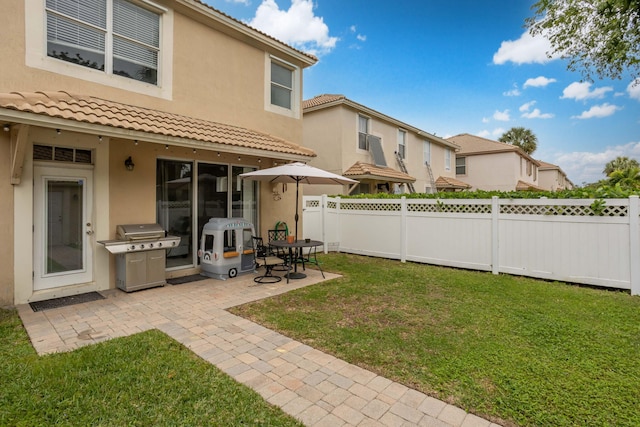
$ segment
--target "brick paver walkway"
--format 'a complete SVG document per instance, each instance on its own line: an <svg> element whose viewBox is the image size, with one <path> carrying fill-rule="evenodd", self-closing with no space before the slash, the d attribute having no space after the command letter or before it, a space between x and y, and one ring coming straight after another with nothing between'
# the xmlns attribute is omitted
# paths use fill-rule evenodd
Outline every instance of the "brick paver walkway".
<svg viewBox="0 0 640 427"><path fill-rule="evenodd" d="M240 276L232 280L222 281L212 279L127 293L117 290L101 292L107 299L34 313L27 304L18 306L18 311L38 354L73 350L81 346L154 328L161 330L238 381L254 389L266 400L310 426L438 426L493 427L497 425L453 406L351 364L225 311L227 308L321 282L323 277L315 270L307 270L308 277L302 280L255 286L252 275ZM326 274L328 280L338 276Z"/></svg>

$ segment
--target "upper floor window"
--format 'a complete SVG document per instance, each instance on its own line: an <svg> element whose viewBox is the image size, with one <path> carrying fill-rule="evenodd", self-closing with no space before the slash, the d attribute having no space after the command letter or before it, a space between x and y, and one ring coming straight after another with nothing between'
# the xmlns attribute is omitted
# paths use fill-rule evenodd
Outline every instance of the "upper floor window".
<svg viewBox="0 0 640 427"><path fill-rule="evenodd" d="M406 131L399 129L398 132L398 152L401 158L404 159L406 158L406 135L407 135Z"/></svg>
<svg viewBox="0 0 640 427"><path fill-rule="evenodd" d="M431 164L431 143L428 141L424 141L423 144L423 160L426 166Z"/></svg>
<svg viewBox="0 0 640 427"><path fill-rule="evenodd" d="M370 119L367 117L358 114L358 148L364 150L368 150L369 148L367 136L369 133L369 129Z"/></svg>
<svg viewBox="0 0 640 427"><path fill-rule="evenodd" d="M47 56L90 68L156 85L158 84L158 76L160 45L160 14L126 0L46 0Z"/></svg>
<svg viewBox="0 0 640 427"><path fill-rule="evenodd" d="M447 148L446 147L445 152L444 167L446 171L450 171L451 169L451 149Z"/></svg>
<svg viewBox="0 0 640 427"><path fill-rule="evenodd" d="M466 157L456 157L456 175L466 175Z"/></svg>
<svg viewBox="0 0 640 427"><path fill-rule="evenodd" d="M265 110L293 118L301 119L301 71L299 67L265 53L265 83L264 102Z"/></svg>
<svg viewBox="0 0 640 427"><path fill-rule="evenodd" d="M292 109L293 95L294 71L278 62L272 61L271 64L271 104L290 110Z"/></svg>

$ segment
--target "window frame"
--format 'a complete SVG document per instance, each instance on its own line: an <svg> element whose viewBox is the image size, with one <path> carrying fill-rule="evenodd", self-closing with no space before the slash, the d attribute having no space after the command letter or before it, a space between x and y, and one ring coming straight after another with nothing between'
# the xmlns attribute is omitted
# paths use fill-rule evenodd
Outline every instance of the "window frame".
<svg viewBox="0 0 640 427"><path fill-rule="evenodd" d="M397 136L397 151L402 159L405 160L407 156L407 136L408 134L406 130L402 129L398 129Z"/></svg>
<svg viewBox="0 0 640 427"><path fill-rule="evenodd" d="M357 114L358 137L357 140L357 149L365 151L369 151L369 145L368 136L372 134L370 133L371 129L371 118L362 114ZM361 119L366 120L366 132L362 132L360 127ZM365 148L361 147L361 139L364 139Z"/></svg>
<svg viewBox="0 0 640 427"><path fill-rule="evenodd" d="M449 148L445 148L444 155L444 167L445 171L451 171L451 149Z"/></svg>
<svg viewBox="0 0 640 427"><path fill-rule="evenodd" d="M466 162L466 156L456 156L456 176L461 175L466 175L466 171L467 167ZM458 160L462 160L462 165L458 164ZM459 172L459 168L462 168L462 172Z"/></svg>
<svg viewBox="0 0 640 427"><path fill-rule="evenodd" d="M265 52L265 83L264 106L265 110L282 115L298 119L301 118L301 71L300 67L273 55ZM271 90L273 82L272 77L272 64L274 63L279 66L287 69L292 72L291 102L291 108L286 108L272 103Z"/></svg>
<svg viewBox="0 0 640 427"><path fill-rule="evenodd" d="M174 15L173 11L149 0L140 1L134 0L126 0L135 5L144 8L159 15L159 40L156 85L132 78L125 77L101 70L88 67L48 56L47 20L46 16L48 12L44 0L25 0L25 39L26 49L25 62L27 66L87 81L128 91L165 99L172 99L173 77L173 35ZM112 61L112 50L110 54L105 53L105 71L109 66L108 61ZM107 0L108 8L112 7L112 0ZM106 40L105 51L110 42ZM112 25L110 14L108 25Z"/></svg>
<svg viewBox="0 0 640 427"><path fill-rule="evenodd" d="M432 149L431 145L431 141L425 140L423 140L423 161L426 167L427 163L430 167L431 165L431 149Z"/></svg>

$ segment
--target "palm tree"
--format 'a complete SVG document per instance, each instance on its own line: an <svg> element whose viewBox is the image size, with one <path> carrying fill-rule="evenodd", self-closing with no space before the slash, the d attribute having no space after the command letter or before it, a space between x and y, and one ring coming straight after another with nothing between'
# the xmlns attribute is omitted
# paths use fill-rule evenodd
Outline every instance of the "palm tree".
<svg viewBox="0 0 640 427"><path fill-rule="evenodd" d="M537 149L537 137L531 130L523 127L513 127L502 135L499 139L500 142L507 143L519 147L526 153L530 155Z"/></svg>
<svg viewBox="0 0 640 427"><path fill-rule="evenodd" d="M612 172L609 176L609 182L613 185L619 185L623 188L636 189L640 188L640 167L632 166L625 169L617 169Z"/></svg>
<svg viewBox="0 0 640 427"><path fill-rule="evenodd" d="M630 168L635 167L640 167L640 165L637 160L622 156L619 156L605 165L603 172L606 176L610 176L614 171L619 170L623 171Z"/></svg>

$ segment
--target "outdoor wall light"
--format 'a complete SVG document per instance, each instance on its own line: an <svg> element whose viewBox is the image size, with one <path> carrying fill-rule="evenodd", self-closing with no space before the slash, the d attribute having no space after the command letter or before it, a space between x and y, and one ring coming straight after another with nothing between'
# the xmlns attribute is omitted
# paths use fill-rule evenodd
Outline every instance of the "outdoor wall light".
<svg viewBox="0 0 640 427"><path fill-rule="evenodd" d="M10 126L9 124L5 124L3 127L4 132L9 132L10 130Z"/></svg>
<svg viewBox="0 0 640 427"><path fill-rule="evenodd" d="M169 146L167 145L165 145L165 150L168 150L169 148Z"/></svg>
<svg viewBox="0 0 640 427"><path fill-rule="evenodd" d="M135 165L134 164L131 156L129 156L124 162L124 164L127 170L129 171L133 171Z"/></svg>
<svg viewBox="0 0 640 427"><path fill-rule="evenodd" d="M102 142L102 138L103 139L101 135L99 135L98 138L100 142Z"/></svg>
<svg viewBox="0 0 640 427"><path fill-rule="evenodd" d="M59 135L61 134L61 130L60 129L56 129L56 134Z"/></svg>

